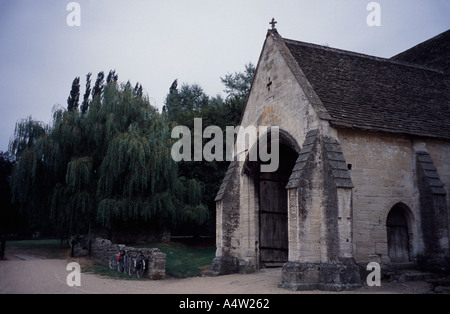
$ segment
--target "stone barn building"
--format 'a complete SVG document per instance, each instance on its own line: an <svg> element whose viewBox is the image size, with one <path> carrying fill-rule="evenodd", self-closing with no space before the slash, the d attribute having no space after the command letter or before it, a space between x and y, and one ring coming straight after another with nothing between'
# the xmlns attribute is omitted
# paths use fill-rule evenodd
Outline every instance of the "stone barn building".
<svg viewBox="0 0 450 314"><path fill-rule="evenodd" d="M264 126L279 127L280 166L276 172L268 173L261 172L257 162L235 161L231 163L216 198L217 218L217 251L210 272L213 276L235 272L250 272L266 267L283 266L280 286L299 290L314 289L339 290L358 286L366 280L359 273L371 261L380 263L382 269L397 264L439 271L448 265L449 250L450 202L450 30L389 59L381 58L283 38L273 27L267 34L250 92L241 120L241 126Z"/></svg>

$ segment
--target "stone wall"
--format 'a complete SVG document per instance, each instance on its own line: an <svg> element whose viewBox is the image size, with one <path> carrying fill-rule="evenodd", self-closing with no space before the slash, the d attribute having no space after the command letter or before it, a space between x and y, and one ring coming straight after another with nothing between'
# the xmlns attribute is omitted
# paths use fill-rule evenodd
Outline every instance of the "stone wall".
<svg viewBox="0 0 450 314"><path fill-rule="evenodd" d="M135 258L142 254L148 259L148 268L146 274L145 273L146 278L153 280L158 280L165 279L166 271L166 255L156 248L135 248L118 244L114 244L109 240L101 238L95 238L91 243L91 256L108 266L110 258L116 255L120 249L124 249L129 253L132 258ZM86 256L88 253L88 246L87 237L80 236L72 239L74 240L74 256Z"/></svg>
<svg viewBox="0 0 450 314"><path fill-rule="evenodd" d="M353 232L355 256L358 263L368 263L370 256L378 256L383 264L390 264L388 253L388 244L386 224L388 214L396 204L400 204L407 209L408 229L410 257L411 262L416 262L420 256L431 257L427 247L431 241L426 236L433 228L427 225L427 219L431 217L426 211L432 209L438 197L427 191L420 183L425 176L420 169L420 164L417 160L420 154L427 154L430 164L437 169L432 174L445 186L438 191L443 204L448 199L450 182L450 169L448 162L450 155L450 145L445 141L413 138L406 136L349 130L339 130L339 138L347 163L352 165L351 176L354 184L353 197ZM442 243L442 249L448 249L448 237L446 223L448 219L447 214L449 209L448 202L439 210L433 210L433 215L439 216L431 225L435 222L440 222L442 232L433 232L434 241Z"/></svg>

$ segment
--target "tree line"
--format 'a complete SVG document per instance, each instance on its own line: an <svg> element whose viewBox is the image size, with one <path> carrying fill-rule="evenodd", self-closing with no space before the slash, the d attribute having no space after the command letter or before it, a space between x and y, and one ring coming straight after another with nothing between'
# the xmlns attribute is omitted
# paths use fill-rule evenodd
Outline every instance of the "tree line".
<svg viewBox="0 0 450 314"><path fill-rule="evenodd" d="M113 228L118 225L163 225L172 229L190 226L190 232L197 232L204 224L214 229L215 207L214 199L228 166L228 162L174 162L171 157L171 148L174 142L171 138L171 131L177 124L193 128L194 118L202 118L204 127L216 125L224 129L228 125L238 125L256 68L249 63L243 72L225 75L221 80L225 87L226 98L207 96L199 85L179 84L176 79L171 85L161 112L151 104L141 84L120 83L116 71L110 71L107 76L100 71L91 89L91 73L87 73L84 93L81 98L80 76L73 80L66 108L54 108L52 123L47 124L28 118L17 122L9 147L8 164L10 171L9 182L11 202L34 228L54 233L62 239L74 234L88 233L93 228Z"/></svg>

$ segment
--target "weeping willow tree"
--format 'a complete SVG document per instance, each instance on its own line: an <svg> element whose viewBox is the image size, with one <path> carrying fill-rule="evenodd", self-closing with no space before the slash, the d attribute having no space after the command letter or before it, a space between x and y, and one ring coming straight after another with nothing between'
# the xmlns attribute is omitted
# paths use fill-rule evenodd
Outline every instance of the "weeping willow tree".
<svg viewBox="0 0 450 314"><path fill-rule="evenodd" d="M195 180L188 180L178 176L177 164L172 160L170 152L173 143L170 136L171 126L142 93L142 86L131 87L131 83L119 84L115 72L111 72L114 76L101 86L102 76L97 80L92 99L83 98L86 110L66 110L62 108L54 111L52 124L47 127L30 119L18 124L9 149L18 159L11 180L13 197L29 216L35 212L49 216L60 236L65 237L70 234L86 232L92 226L111 227L116 223L144 222L171 225L186 222L204 223L208 215L207 207L202 204L204 185ZM38 192L39 200L33 200Z"/></svg>
<svg viewBox="0 0 450 314"><path fill-rule="evenodd" d="M45 164L41 156L46 152L47 146L43 143L48 136L49 130L43 123L36 121L29 117L16 123L13 139L10 141L9 150L16 160L15 166L12 171L10 182L11 187L12 201L19 204L21 213L27 217L32 228L35 229L39 226L42 229L47 227L49 222L48 215L49 213L45 196L48 192L51 184L45 174Z"/></svg>

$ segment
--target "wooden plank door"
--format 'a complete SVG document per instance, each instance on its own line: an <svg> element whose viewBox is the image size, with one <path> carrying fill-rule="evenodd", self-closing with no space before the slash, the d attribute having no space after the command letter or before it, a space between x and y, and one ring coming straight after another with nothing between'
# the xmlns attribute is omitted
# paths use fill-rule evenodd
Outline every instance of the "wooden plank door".
<svg viewBox="0 0 450 314"><path fill-rule="evenodd" d="M401 209L394 207L389 214L387 220L388 253L390 259L392 263L404 263L409 262L409 239L407 221Z"/></svg>
<svg viewBox="0 0 450 314"><path fill-rule="evenodd" d="M279 266L288 261L288 228L287 205L287 191L285 188L286 183L282 180L281 182L277 180L277 175L265 174L260 176L260 260L267 266Z"/></svg>

